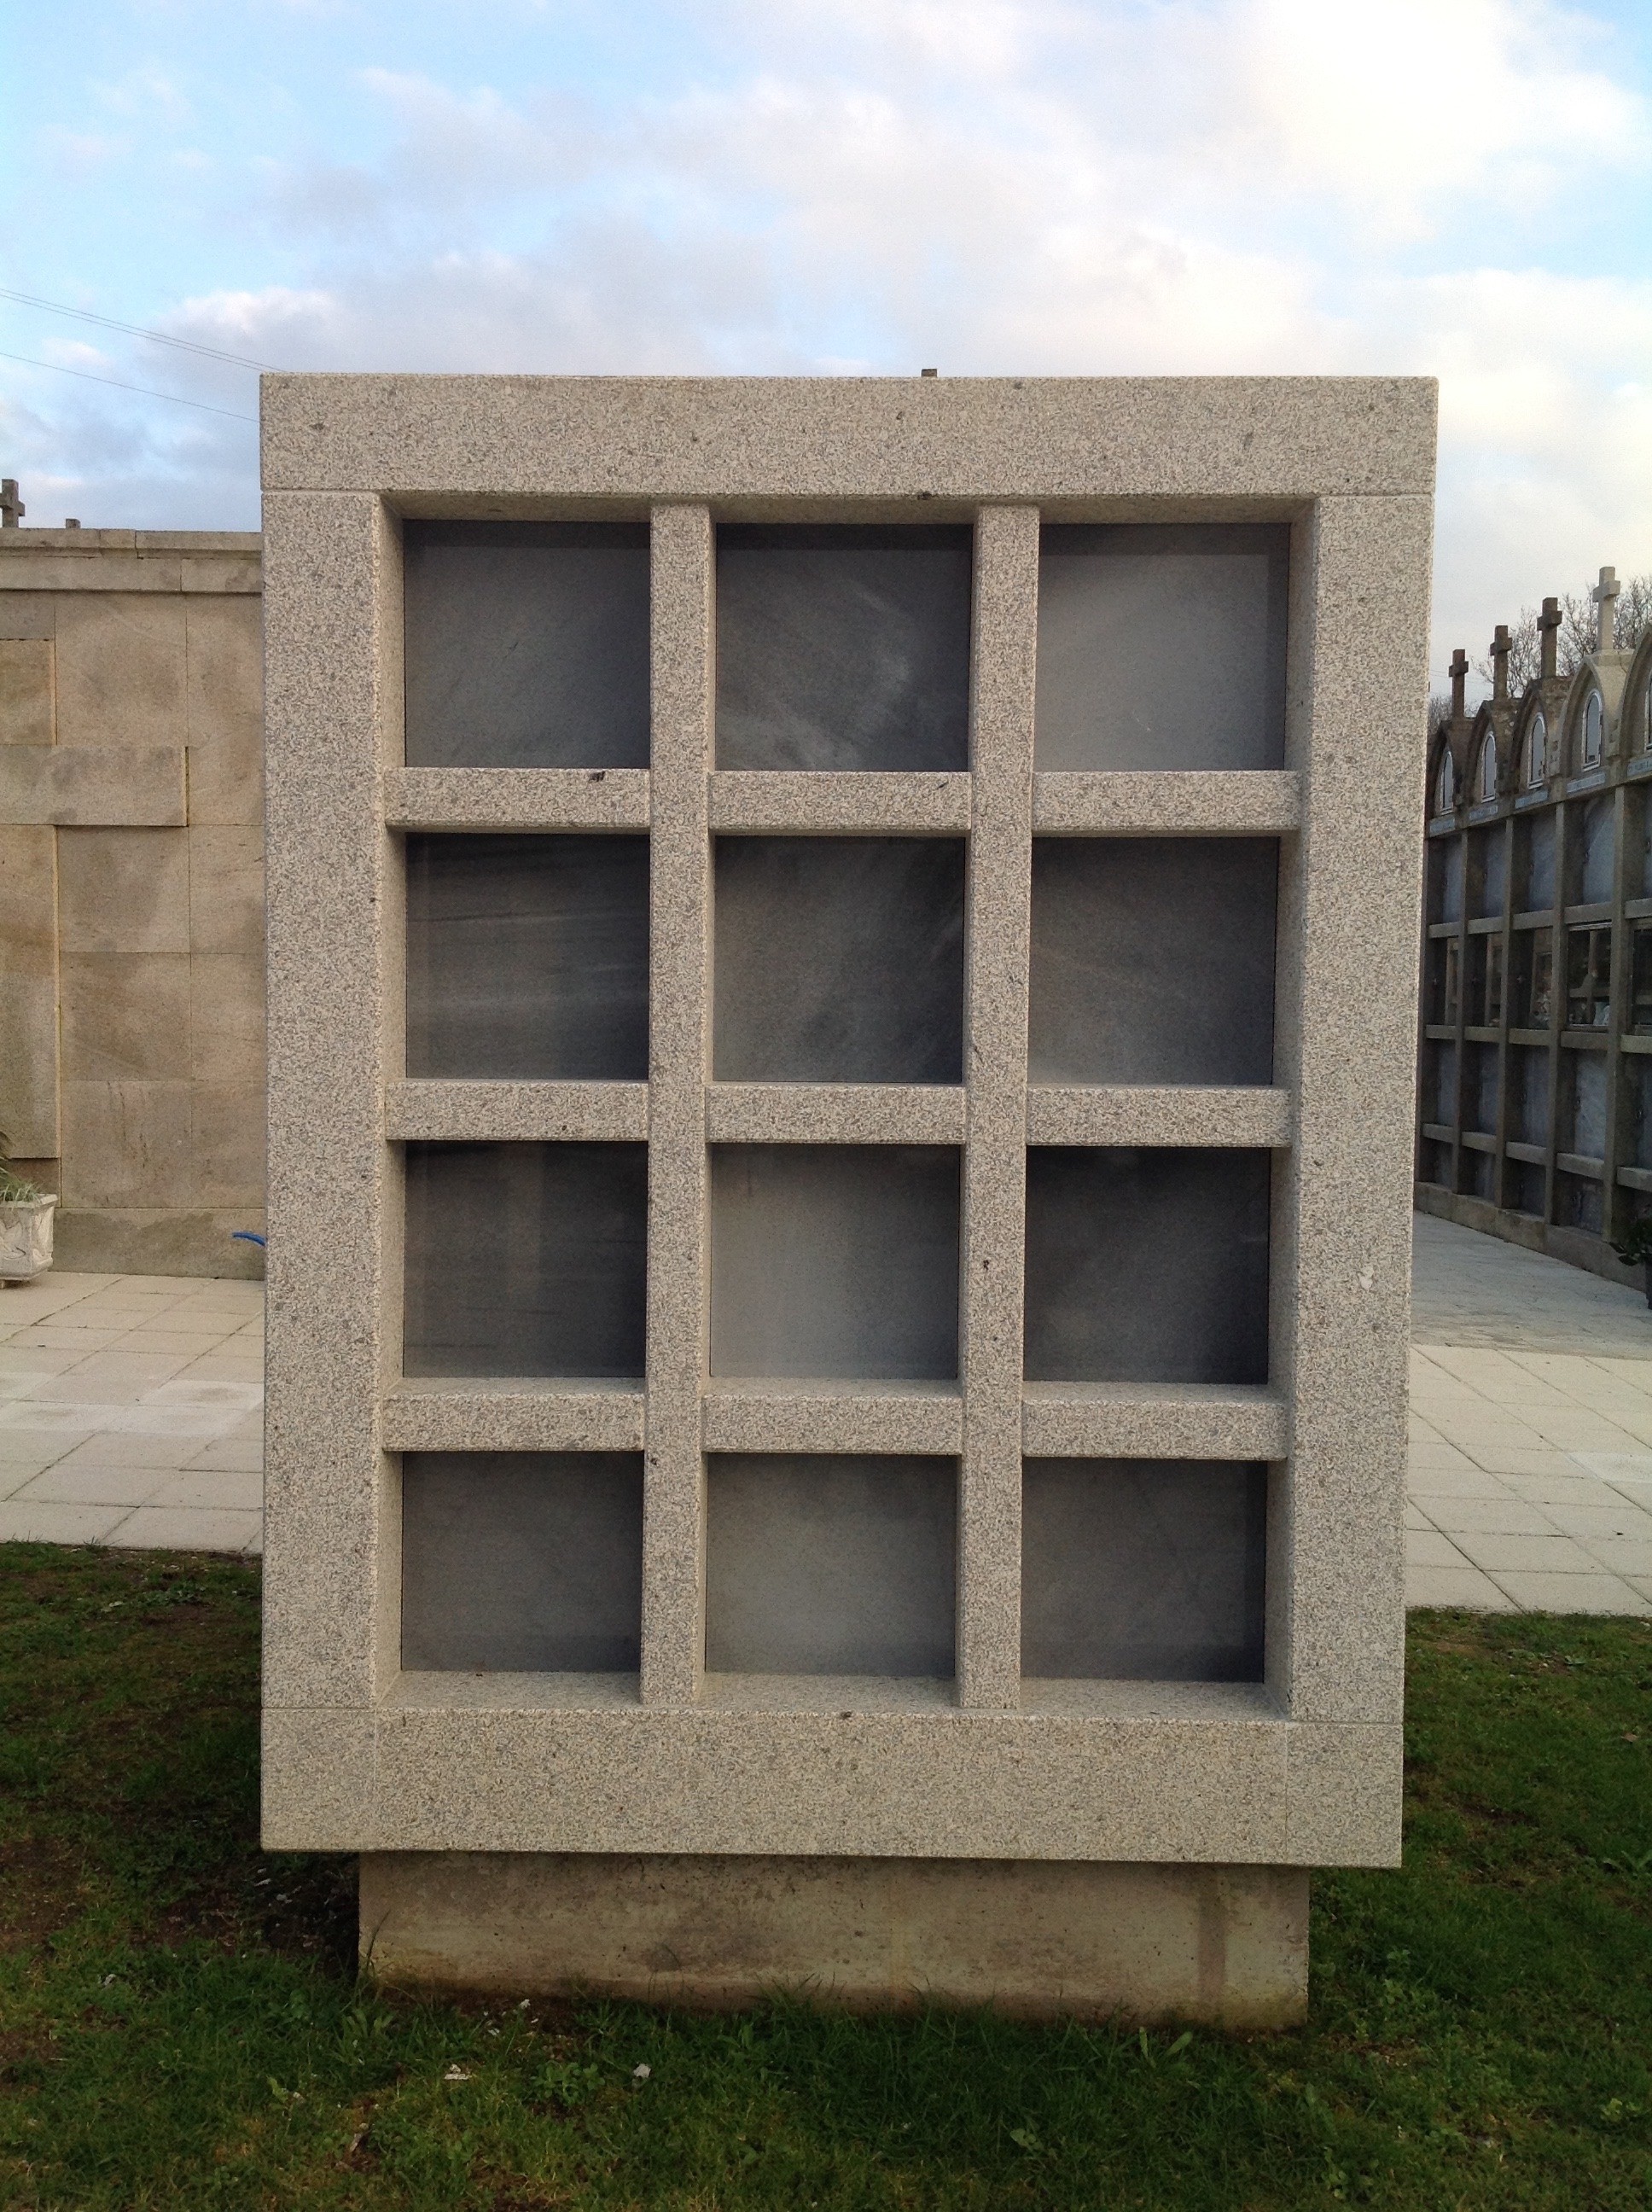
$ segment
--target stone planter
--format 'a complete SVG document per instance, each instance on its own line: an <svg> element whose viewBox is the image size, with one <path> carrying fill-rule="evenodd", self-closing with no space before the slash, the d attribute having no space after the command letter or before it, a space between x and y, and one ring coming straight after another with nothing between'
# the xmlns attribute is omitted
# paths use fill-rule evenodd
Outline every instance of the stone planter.
<svg viewBox="0 0 1652 2212"><path fill-rule="evenodd" d="M51 1268L52 1259L53 1218L58 1197L50 1194L26 1200L0 1202L0 1285L18 1285L30 1280Z"/></svg>

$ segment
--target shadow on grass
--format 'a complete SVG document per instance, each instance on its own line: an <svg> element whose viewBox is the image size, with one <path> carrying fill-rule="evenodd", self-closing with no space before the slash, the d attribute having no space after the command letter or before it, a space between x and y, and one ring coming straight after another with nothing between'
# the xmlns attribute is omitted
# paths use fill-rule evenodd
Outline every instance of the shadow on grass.
<svg viewBox="0 0 1652 2212"><path fill-rule="evenodd" d="M1519 2208L1640 2212L1652 2201L1652 1631L1639 1622L1436 1614L1413 1618L1409 1822L1405 1870L1315 1878L1313 2018L1305 2030L1271 2039L1023 2025L976 2012L851 2019L787 2002L722 2017L621 2007L460 2006L389 1998L353 1976L353 1871L346 1862L263 1855L256 1844L257 1571L236 1561L0 1547L0 2208L251 2207L544 2208Z"/></svg>

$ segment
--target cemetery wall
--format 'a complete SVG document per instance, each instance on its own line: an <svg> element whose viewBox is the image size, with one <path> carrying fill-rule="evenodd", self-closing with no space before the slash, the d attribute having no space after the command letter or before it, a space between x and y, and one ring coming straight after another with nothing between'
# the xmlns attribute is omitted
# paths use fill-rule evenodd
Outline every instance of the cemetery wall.
<svg viewBox="0 0 1652 2212"><path fill-rule="evenodd" d="M262 1230L264 1199L263 852L259 538L256 534L9 528L0 532L0 1123L21 1171L58 1194L57 1264L75 1270L226 1275L261 1272L258 1248L230 1240L233 1230Z"/></svg>
<svg viewBox="0 0 1652 2212"><path fill-rule="evenodd" d="M1463 705L1466 655L1457 654L1452 714L1436 733L1430 751L1418 1057L1417 1206L1625 1282L1640 1282L1613 1252L1652 1205L1652 632L1631 652L1613 646L1611 570L1603 572L1604 638L1570 678L1555 669L1558 603L1546 602L1543 672L1515 696L1503 683L1507 631L1493 641L1494 695L1470 715Z"/></svg>

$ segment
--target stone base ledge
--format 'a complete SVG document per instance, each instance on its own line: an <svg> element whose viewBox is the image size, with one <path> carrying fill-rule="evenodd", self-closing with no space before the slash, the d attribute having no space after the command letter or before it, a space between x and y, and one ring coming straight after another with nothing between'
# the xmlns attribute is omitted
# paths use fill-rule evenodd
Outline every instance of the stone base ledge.
<svg viewBox="0 0 1652 2212"><path fill-rule="evenodd" d="M709 2008L737 2008L785 1991L849 2011L903 2011L930 2003L987 2006L1021 2017L1111 2018L1129 2025L1188 2021L1234 2029L1281 2028L1300 2022L1307 2008L1309 1874L1303 1869L1141 1863L821 1857L401 1852L364 1854L360 1862L360 1945L364 1968L386 1986L535 1996L591 1996Z"/></svg>
<svg viewBox="0 0 1652 2212"><path fill-rule="evenodd" d="M137 1209L60 1208L56 1218L55 1262L60 1271L97 1273L182 1275L261 1280L264 1272L263 1249L233 1237L237 1229L264 1234L266 1221L261 1206L234 1209Z"/></svg>

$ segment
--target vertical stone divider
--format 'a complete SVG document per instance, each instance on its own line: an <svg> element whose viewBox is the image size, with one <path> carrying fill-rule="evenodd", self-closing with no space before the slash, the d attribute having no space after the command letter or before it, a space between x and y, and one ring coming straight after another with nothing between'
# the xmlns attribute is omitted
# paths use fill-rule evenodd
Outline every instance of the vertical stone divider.
<svg viewBox="0 0 1652 2212"><path fill-rule="evenodd" d="M1027 1066L1033 767L1033 721L1040 516L1036 507L985 507L976 514L971 697L972 805L967 923L966 1077L968 1107L961 1252L961 1365L964 1430L958 1536L957 1698L963 1706L1011 1710L1019 1702L1022 1407Z"/></svg>
<svg viewBox="0 0 1652 2212"><path fill-rule="evenodd" d="M281 1709L371 1709L397 1671L398 1630L395 1486L378 1441L380 1392L400 1340L392 1317L399 1280L398 1178L382 1132L387 971L399 973L401 954L385 942L399 908L381 801L381 766L398 742L400 708L400 556L395 522L370 494L270 494L265 507L268 981L270 1188L264 1593L266 1727L279 1729Z"/></svg>
<svg viewBox="0 0 1652 2212"><path fill-rule="evenodd" d="M714 688L712 521L703 505L657 506L652 518L651 939L647 1364L641 1696L645 1705L687 1705L697 1696L703 1657L704 1476L701 1429L708 1292L705 1097L710 1028L711 890L708 794Z"/></svg>
<svg viewBox="0 0 1652 2212"><path fill-rule="evenodd" d="M1303 778L1302 827L1294 845L1291 896L1281 902L1280 1036L1297 1092L1297 1148L1275 1158L1271 1380L1290 1390L1293 1425L1288 1489L1270 1528L1288 1547L1270 1559L1269 1682L1293 1719L1369 1727L1362 1757L1395 1759L1403 1686L1403 1510L1413 1158L1410 1124L1418 961L1415 916L1422 856L1414 825L1423 776L1430 501L1418 495L1322 499L1293 533L1292 614L1303 613L1288 684L1288 760ZM1370 881L1394 886L1395 896L1374 908L1363 891Z"/></svg>

